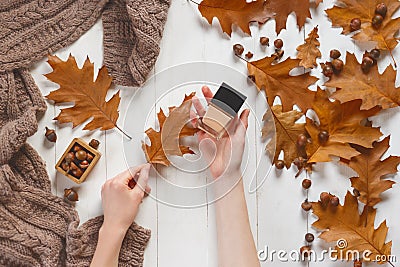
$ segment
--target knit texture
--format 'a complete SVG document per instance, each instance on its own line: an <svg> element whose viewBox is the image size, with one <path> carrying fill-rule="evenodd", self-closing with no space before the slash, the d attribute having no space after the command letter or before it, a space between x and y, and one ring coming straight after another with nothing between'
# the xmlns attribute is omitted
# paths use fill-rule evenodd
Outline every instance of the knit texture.
<svg viewBox="0 0 400 267"><path fill-rule="evenodd" d="M73 206L51 193L50 181L43 161L35 150L25 141L38 130L37 115L46 111L46 105L40 92L28 70L32 63L74 42L94 24L102 16L104 28L104 61L117 84L129 86L137 86L142 84L153 67L159 53L159 45L169 6L169 0L155 0L143 1L121 0L3 0L0 3L0 144L2 148L0 152L0 266L89 266L97 244L98 233L103 221L103 216L92 219L80 226L78 215ZM119 266L143 266L143 253L150 237L150 231L134 223L125 236L119 257Z"/></svg>

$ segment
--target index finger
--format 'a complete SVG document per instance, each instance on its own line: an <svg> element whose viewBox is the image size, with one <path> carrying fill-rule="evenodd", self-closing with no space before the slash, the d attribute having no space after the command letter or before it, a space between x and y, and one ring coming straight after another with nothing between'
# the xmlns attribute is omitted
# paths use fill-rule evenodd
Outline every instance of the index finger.
<svg viewBox="0 0 400 267"><path fill-rule="evenodd" d="M121 173L116 176L115 179L126 184L128 184L131 179L134 178L137 173L148 164L143 164L137 166L128 168L128 169Z"/></svg>

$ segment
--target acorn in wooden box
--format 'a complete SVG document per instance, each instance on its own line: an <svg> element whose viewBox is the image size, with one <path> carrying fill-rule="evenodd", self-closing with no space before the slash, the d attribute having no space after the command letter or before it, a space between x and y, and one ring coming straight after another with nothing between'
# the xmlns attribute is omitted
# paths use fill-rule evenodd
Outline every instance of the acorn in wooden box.
<svg viewBox="0 0 400 267"><path fill-rule="evenodd" d="M79 184L83 182L87 177L101 156L101 154L94 148L98 148L98 141L94 139L90 142L91 146L90 146L81 139L75 137L72 141L62 156L59 160L56 165L56 170L63 174L73 181Z"/></svg>

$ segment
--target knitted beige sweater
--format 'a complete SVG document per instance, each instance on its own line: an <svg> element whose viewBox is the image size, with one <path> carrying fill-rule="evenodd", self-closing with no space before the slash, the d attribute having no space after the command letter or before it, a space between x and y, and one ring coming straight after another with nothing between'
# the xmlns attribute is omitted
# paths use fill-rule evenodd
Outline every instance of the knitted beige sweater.
<svg viewBox="0 0 400 267"><path fill-rule="evenodd" d="M85 32L102 16L104 28L104 62L114 77L117 84L135 86L142 84L155 62L159 52L159 45L170 0L109 0L0 0L0 201L0 266L89 266L97 243L97 237L103 218L98 216L79 227L79 217L73 207L62 199L51 194L49 177L46 172L45 164L35 150L26 143L26 139L37 131L37 115L46 111L46 105L38 88L28 70L30 64L72 43ZM150 237L150 231L133 223L125 238L120 255L120 266L142 266L144 249Z"/></svg>

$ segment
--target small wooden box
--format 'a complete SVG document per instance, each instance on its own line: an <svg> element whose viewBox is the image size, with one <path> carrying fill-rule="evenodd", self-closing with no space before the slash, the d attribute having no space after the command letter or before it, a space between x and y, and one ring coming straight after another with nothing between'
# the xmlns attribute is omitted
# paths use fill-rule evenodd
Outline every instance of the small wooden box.
<svg viewBox="0 0 400 267"><path fill-rule="evenodd" d="M84 182L87 177L98 161L101 156L101 153L100 153L95 149L89 146L86 142L81 139L77 138L74 138L66 150L58 161L55 167L57 171L61 173L76 183L80 184L80 183ZM61 166L66 156L69 152L73 151L73 149L76 145L79 146L88 153L92 155L93 157L92 161L90 161L88 166L86 169L82 169L83 173L82 174L79 178L72 175L71 171L67 171L62 168ZM76 165L78 163L77 159L73 161Z"/></svg>

